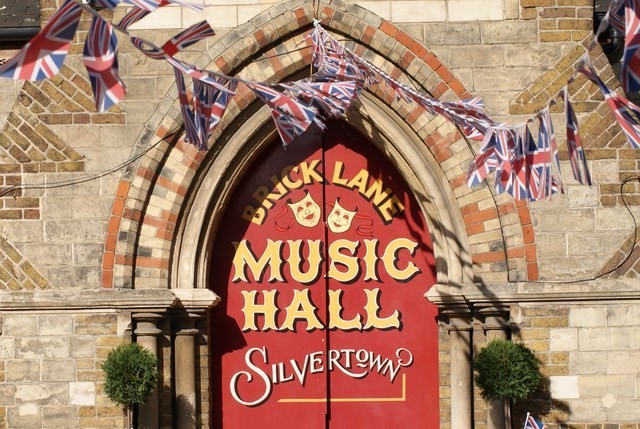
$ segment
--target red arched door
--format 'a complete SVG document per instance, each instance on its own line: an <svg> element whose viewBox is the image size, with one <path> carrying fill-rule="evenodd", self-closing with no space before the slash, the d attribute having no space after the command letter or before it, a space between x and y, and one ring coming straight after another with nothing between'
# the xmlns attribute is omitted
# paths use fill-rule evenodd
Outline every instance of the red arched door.
<svg viewBox="0 0 640 429"><path fill-rule="evenodd" d="M412 194L401 175L374 146L354 130L339 122L330 122L325 133L308 133L285 149L278 142L271 145L253 165L236 190L221 222L211 260L211 288L223 298L211 315L211 411L213 428L344 429L439 428L438 397L437 309L424 298L424 294L435 282L435 263L427 225Z"/></svg>

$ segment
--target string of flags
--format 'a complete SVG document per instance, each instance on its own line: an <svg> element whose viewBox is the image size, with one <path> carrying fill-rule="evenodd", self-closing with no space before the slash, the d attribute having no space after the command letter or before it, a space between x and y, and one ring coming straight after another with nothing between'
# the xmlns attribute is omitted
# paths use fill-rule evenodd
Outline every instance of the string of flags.
<svg viewBox="0 0 640 429"><path fill-rule="evenodd" d="M168 62L173 67L185 131L185 140L203 150L207 150L207 141L219 123L239 84L243 84L269 107L276 128L285 147L314 123L323 128L323 119L342 117L365 88L383 82L393 90L397 100L420 105L431 115L441 115L456 125L467 139L481 141L480 148L468 172L468 186L475 186L486 180L489 173L495 173L495 192L507 192L517 200L537 201L564 191L559 165L558 148L549 108L559 100L563 101L565 111L567 148L573 176L581 184L592 185L575 113L569 98L568 86L580 73L597 85L632 147L640 149L640 108L621 95L609 89L596 73L590 61L589 52L596 45L598 36L610 25L625 33L625 47L622 70L622 90L629 92L640 90L640 19L634 11L640 10L640 0L613 0L597 32L593 43L579 62L573 76L535 117L515 126L496 122L486 112L479 96L469 100L443 101L427 96L399 81L351 51L326 32L317 21L309 37L312 41L312 62L317 72L304 79L272 85L242 79L202 69L176 58L176 54L195 43L216 34L206 20L195 24L158 46L129 32L131 26L159 8L173 3L200 12L205 7L182 0L94 0L95 5L111 10L121 2L134 6L117 24L113 24L89 7L74 0L65 0L44 28L11 59L0 67L0 77L32 81L49 79L58 73L71 47L83 10L93 15L83 50L83 61L91 83L97 111L106 111L125 97L128 88L118 75L118 43L114 30L126 34L134 46L149 58ZM188 93L185 75L192 79L193 90ZM529 127L537 122L537 139L533 137Z"/></svg>
<svg viewBox="0 0 640 429"><path fill-rule="evenodd" d="M523 429L547 429L547 427L544 423L539 420L535 418L528 412L525 419L525 423Z"/></svg>

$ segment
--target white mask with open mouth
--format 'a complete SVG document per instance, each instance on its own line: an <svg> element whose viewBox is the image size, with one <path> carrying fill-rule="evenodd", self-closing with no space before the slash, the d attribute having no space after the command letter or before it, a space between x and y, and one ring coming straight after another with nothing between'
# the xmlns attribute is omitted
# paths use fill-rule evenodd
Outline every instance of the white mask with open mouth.
<svg viewBox="0 0 640 429"><path fill-rule="evenodd" d="M287 203L294 214L297 223L304 227L310 228L315 226L319 223L321 216L321 209L308 192L307 192L304 198L297 202L293 203Z"/></svg>
<svg viewBox="0 0 640 429"><path fill-rule="evenodd" d="M351 227L352 221L356 214L358 210L354 211L346 210L340 205L338 200L336 200L332 210L328 217L327 223L329 228L332 232L337 234L346 232Z"/></svg>

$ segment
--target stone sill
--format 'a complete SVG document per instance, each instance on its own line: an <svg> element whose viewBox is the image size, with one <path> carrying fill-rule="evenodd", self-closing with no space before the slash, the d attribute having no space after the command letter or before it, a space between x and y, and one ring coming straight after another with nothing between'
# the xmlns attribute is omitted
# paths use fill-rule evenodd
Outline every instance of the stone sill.
<svg viewBox="0 0 640 429"><path fill-rule="evenodd" d="M529 303L540 304L544 303L555 304L580 303L608 303L631 301L640 301L640 283L635 279L601 279L570 284L550 281L489 284L436 284L425 294L425 298L439 306L458 305L464 303L469 306L478 305L490 305L499 304L504 305Z"/></svg>
<svg viewBox="0 0 640 429"><path fill-rule="evenodd" d="M93 290L59 290L37 291L0 291L0 312L11 311L38 310L46 310L50 311L63 310L159 310L175 308L205 309L216 305L221 299L213 292L206 289L181 290L157 289L142 289L138 290L126 289L97 289Z"/></svg>

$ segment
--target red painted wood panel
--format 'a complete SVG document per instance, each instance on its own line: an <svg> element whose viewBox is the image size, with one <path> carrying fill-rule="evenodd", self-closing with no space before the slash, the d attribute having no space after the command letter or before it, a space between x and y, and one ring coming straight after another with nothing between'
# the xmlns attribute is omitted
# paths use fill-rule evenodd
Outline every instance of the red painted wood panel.
<svg viewBox="0 0 640 429"><path fill-rule="evenodd" d="M211 288L222 297L222 303L212 310L211 324L211 411L213 428L330 428L335 429L430 428L439 427L436 309L422 296L435 282L434 259L427 226L414 198L400 174L369 141L342 123L330 122L326 133L308 133L285 150L276 142L257 159L235 191L226 210L212 251Z"/></svg>

